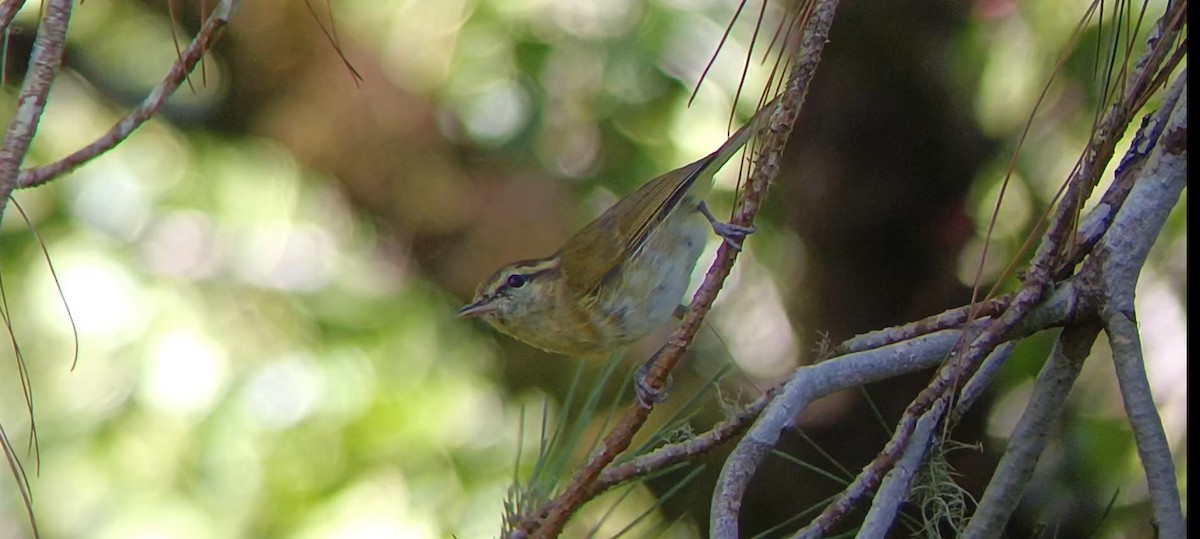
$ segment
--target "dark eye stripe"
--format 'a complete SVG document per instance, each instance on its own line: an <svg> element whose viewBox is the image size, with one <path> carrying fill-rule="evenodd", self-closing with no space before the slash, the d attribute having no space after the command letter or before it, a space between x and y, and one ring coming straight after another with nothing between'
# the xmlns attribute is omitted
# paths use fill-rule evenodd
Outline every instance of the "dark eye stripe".
<svg viewBox="0 0 1200 539"><path fill-rule="evenodd" d="M559 271L557 264L545 259L514 263L493 275L487 282L489 291L486 295L494 297L502 294L509 290L522 288L531 281L542 278L548 275L556 275Z"/></svg>

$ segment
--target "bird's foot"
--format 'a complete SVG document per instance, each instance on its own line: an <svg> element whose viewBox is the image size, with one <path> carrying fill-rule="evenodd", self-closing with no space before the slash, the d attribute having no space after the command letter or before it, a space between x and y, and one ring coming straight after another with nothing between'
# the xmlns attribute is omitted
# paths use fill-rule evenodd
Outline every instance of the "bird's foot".
<svg viewBox="0 0 1200 539"><path fill-rule="evenodd" d="M701 202L698 206L699 211L707 218L715 234L721 237L727 245L736 250L741 251L744 239L749 235L756 231L756 227L752 226L745 226L722 222L715 218L707 207L705 203Z"/></svg>
<svg viewBox="0 0 1200 539"><path fill-rule="evenodd" d="M672 379L668 374L664 386L660 388L653 387L647 380L651 368L658 357L658 353L656 353L639 368L635 374L635 387L638 404L643 408L650 409L655 405L665 401L672 385Z"/></svg>

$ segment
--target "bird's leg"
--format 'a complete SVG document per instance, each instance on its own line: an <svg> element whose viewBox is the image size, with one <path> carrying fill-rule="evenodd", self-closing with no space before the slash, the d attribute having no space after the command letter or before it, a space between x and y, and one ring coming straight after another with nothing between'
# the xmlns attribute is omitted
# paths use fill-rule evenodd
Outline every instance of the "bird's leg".
<svg viewBox="0 0 1200 539"><path fill-rule="evenodd" d="M698 209L706 218L710 223L714 232L719 236L732 248L740 251L742 248L742 243L746 236L754 232L757 227L736 225L722 222L715 218L702 200L698 205Z"/></svg>

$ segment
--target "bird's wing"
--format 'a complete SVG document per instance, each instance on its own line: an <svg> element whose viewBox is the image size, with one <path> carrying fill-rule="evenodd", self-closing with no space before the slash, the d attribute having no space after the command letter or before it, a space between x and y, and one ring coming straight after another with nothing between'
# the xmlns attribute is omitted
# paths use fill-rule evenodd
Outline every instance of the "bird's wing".
<svg viewBox="0 0 1200 539"><path fill-rule="evenodd" d="M705 194L710 186L713 175L755 134L763 128L771 115L777 100L773 100L759 110L749 122L735 133L717 150L701 159L652 179L636 191L616 203L567 242L561 252L563 267L572 290L589 292L599 288L611 276L624 260L637 256L651 234L682 202L695 187L702 187ZM697 198L702 197L703 192L694 192Z"/></svg>

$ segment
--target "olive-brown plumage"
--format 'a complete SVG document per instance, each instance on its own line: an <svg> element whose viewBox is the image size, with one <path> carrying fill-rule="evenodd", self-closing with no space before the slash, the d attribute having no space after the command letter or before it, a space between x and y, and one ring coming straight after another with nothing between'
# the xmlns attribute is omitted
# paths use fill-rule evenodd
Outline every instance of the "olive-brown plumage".
<svg viewBox="0 0 1200 539"><path fill-rule="evenodd" d="M503 267L481 284L472 303L459 310L459 317L479 317L497 329L527 343L549 351L570 355L608 354L644 337L669 319L679 305L710 228L732 245L739 248L741 239L753 230L718 222L702 202L711 187L713 175L765 125L775 105L773 100L715 151L697 161L653 179L619 201L565 242L557 252L545 258L517 262Z"/></svg>

